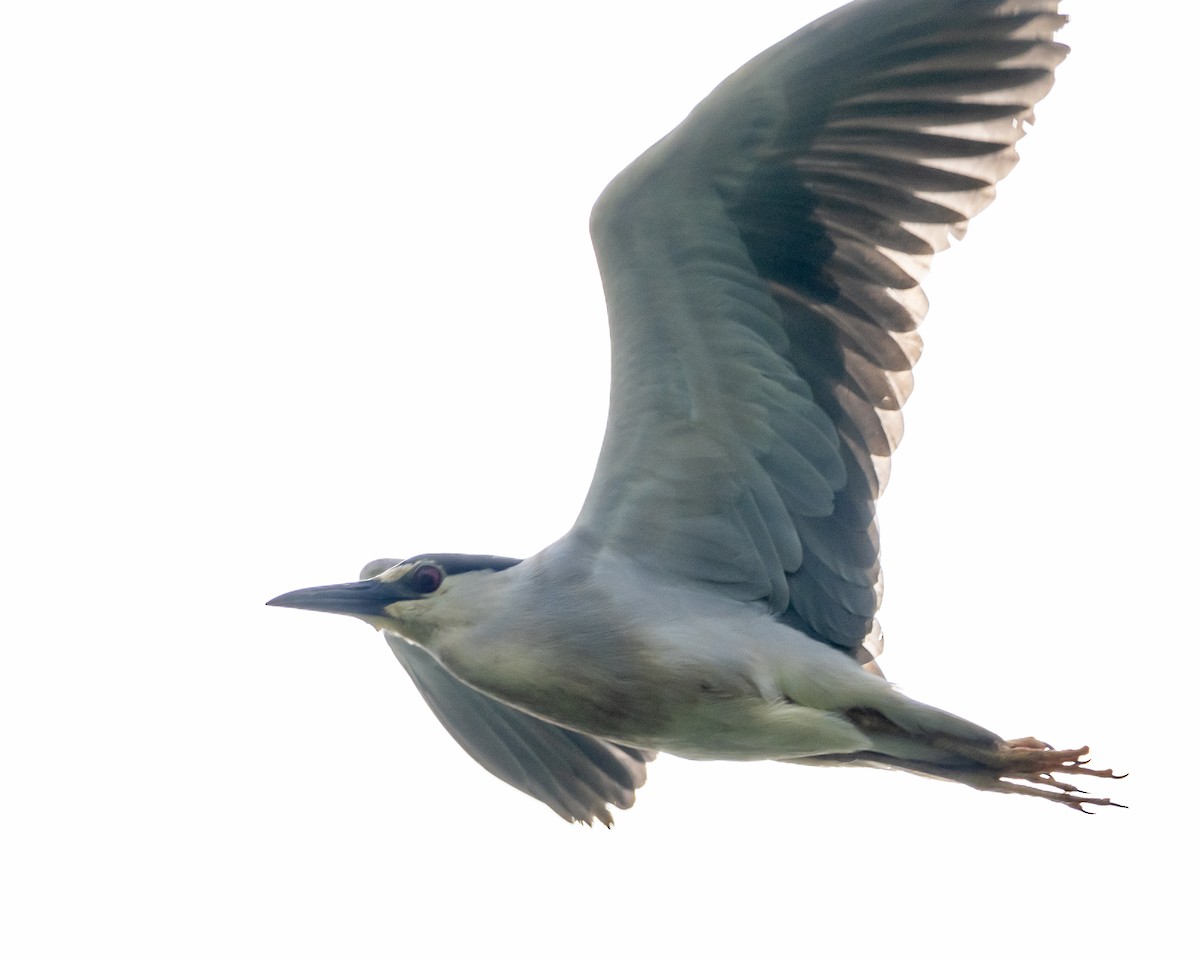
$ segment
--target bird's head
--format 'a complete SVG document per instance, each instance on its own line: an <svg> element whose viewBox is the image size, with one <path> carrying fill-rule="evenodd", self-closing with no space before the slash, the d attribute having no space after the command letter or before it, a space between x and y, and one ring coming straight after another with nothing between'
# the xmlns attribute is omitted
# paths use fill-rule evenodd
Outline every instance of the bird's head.
<svg viewBox="0 0 1200 960"><path fill-rule="evenodd" d="M455 554L422 554L404 561L390 559L374 561L363 568L360 580L348 583L306 588L283 594L268 601L270 605L333 613L356 617L379 629L399 634L418 644L426 645L432 633L454 607L451 598L467 581L476 581L480 575L507 569L521 561L512 558Z"/></svg>

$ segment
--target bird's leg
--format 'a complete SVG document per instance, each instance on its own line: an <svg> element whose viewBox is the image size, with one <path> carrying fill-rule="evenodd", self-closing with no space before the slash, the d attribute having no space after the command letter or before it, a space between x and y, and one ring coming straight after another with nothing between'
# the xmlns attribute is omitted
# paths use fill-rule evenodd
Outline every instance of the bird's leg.
<svg viewBox="0 0 1200 960"><path fill-rule="evenodd" d="M1079 775L1111 779L1122 778L1109 769L1096 769L1086 765L1087 747L1056 751L1046 743L1031 737L991 744L982 743L947 734L921 740L945 755L943 760L908 758L889 752L861 751L857 753L788 759L792 762L810 765L861 765L905 770L919 775L960 783L984 791L1039 797L1063 804L1081 812L1092 813L1087 807L1124 806L1107 798L1090 796L1080 787L1061 777ZM896 731L896 726L872 710L861 716L856 713L853 718L873 730Z"/></svg>
<svg viewBox="0 0 1200 960"><path fill-rule="evenodd" d="M964 771L955 774L951 777L981 790L1041 797L1058 802L1085 813L1092 812L1084 806L1124 806L1107 798L1093 797L1071 782L1058 779L1053 775L1080 775L1111 779L1122 778L1110 769L1098 769L1088 766L1085 758L1089 748L1058 750L1032 736L1004 742L995 748L979 748L957 741L953 747L955 752L976 761L988 769Z"/></svg>

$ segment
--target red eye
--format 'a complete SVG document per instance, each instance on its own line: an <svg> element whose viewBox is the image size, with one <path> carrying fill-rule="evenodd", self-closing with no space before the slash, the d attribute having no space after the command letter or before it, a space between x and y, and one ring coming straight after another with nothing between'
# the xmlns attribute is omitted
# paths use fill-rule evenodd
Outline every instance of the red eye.
<svg viewBox="0 0 1200 960"><path fill-rule="evenodd" d="M427 564L418 567L413 572L410 579L411 584L418 592L427 594L436 591L443 581L444 575L442 570L435 565Z"/></svg>

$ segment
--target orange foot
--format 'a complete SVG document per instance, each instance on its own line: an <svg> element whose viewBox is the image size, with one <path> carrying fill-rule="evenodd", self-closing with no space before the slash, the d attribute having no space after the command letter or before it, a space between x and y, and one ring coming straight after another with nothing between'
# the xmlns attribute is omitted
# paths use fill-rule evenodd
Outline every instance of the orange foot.
<svg viewBox="0 0 1200 960"><path fill-rule="evenodd" d="M992 769L971 785L987 790L1040 797L1064 804L1080 812L1094 813L1085 805L1125 807L1111 799L1091 796L1073 783L1055 778L1055 774L1089 776L1110 779L1122 779L1110 769L1096 769L1088 766L1084 758L1090 748L1055 750L1046 743L1031 737L1006 742L988 756L979 758Z"/></svg>

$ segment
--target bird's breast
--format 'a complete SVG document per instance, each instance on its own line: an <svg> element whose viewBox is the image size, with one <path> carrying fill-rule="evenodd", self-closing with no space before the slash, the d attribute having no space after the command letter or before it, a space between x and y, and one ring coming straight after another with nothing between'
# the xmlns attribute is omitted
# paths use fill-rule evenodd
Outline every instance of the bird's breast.
<svg viewBox="0 0 1200 960"><path fill-rule="evenodd" d="M513 706L563 726L619 742L662 749L674 741L710 739L721 732L709 727L734 724L738 702L760 704L771 695L756 676L756 665L745 644L737 644L714 619L651 621L639 619L626 610L557 622L552 618L519 617L520 628L510 629L493 618L486 631L468 631L457 637L442 638L432 651L451 672L470 685Z"/></svg>

